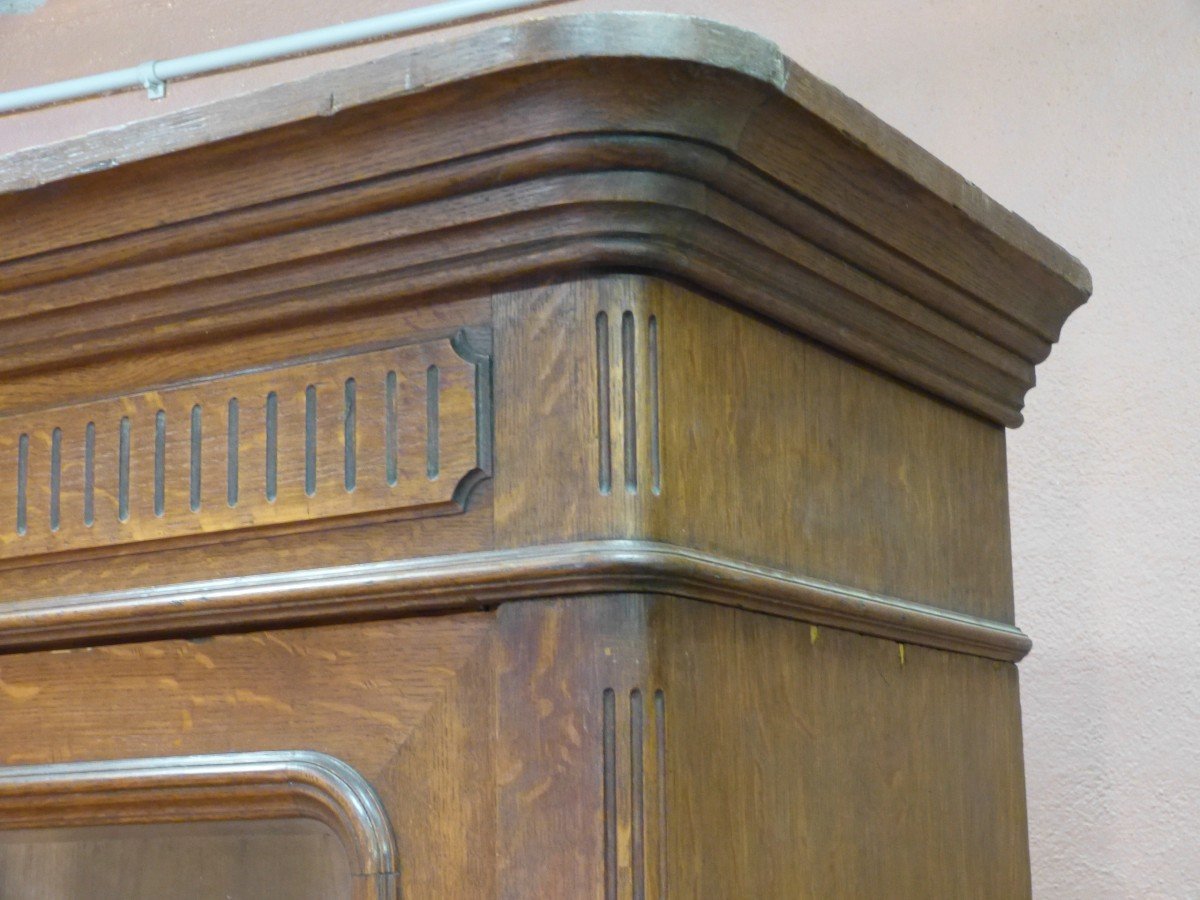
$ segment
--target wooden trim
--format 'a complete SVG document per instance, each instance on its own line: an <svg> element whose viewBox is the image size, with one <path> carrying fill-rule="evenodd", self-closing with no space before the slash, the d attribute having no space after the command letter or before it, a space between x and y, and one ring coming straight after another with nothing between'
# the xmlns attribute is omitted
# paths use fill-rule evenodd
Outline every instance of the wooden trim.
<svg viewBox="0 0 1200 900"><path fill-rule="evenodd" d="M338 835L350 859L357 899L396 897L397 845L382 803L367 781L351 766L326 754L304 751L263 752L117 760L0 768L0 826L5 830L305 818L322 822Z"/></svg>
<svg viewBox="0 0 1200 900"><path fill-rule="evenodd" d="M902 642L1008 661L1023 659L1032 643L1016 626L734 561L698 551L650 542L615 540L573 543L282 573L11 603L0 606L0 651L210 632L224 628L271 627L477 608L515 600L625 592L666 594L772 614Z"/></svg>
<svg viewBox="0 0 1200 900"><path fill-rule="evenodd" d="M698 17L646 12L570 14L516 22L428 45L233 98L0 157L0 193L19 190L213 142L237 135L335 113L366 104L422 92L463 79L573 58L654 58L703 65L763 83L863 144L898 171L962 211L981 227L998 233L1052 271L1059 271L1084 293L1092 291L1089 273L1076 259L946 165L860 105L786 57L775 43L754 33Z"/></svg>
<svg viewBox="0 0 1200 900"><path fill-rule="evenodd" d="M171 339L212 340L271 326L319 301L325 312L344 314L430 292L496 289L534 279L566 278L586 270L649 271L722 296L1002 425L1019 426L1024 396L1034 383L1034 365L1049 353L1051 336L993 311L953 286L932 279L911 262L855 232L850 225L778 190L775 197L707 195L720 187L736 192L713 168L713 183L691 165L694 157L674 139L644 136L645 149L658 151L655 163L680 169L620 176L586 172L546 176L529 169L517 185L443 198L393 215L383 235L362 233L375 245L343 269L340 261L358 245L311 260L289 253L284 238L254 241L260 259L278 253L283 272L229 274L221 250L191 255L194 277L170 298L204 316L175 323ZM159 293L134 293L154 277L158 290L171 286L172 257L73 280L67 293L57 283L4 292L14 311L44 295L61 294L65 302L34 318L0 313L0 373L14 375L37 368L134 353L156 340L144 331L159 313ZM572 137L567 148L541 147L547 156L594 147L599 165L621 164L620 158L601 161L600 150L621 150L636 142ZM126 326L110 326L112 305L120 304L130 318ZM453 228L426 235L421 228L432 220ZM873 267L871 276L846 265L844 257ZM819 229L838 246L838 253L823 248ZM753 204L769 199L779 208L771 210ZM928 288L928 297L913 294L918 283ZM334 231L339 223L329 223L316 230ZM76 264L64 257L64 273Z"/></svg>
<svg viewBox="0 0 1200 900"><path fill-rule="evenodd" d="M168 339L160 325L169 308L174 343L211 341L304 316L358 310L431 291L492 287L533 278L571 277L597 268L656 272L720 295L1000 424L1018 426L1023 398L1067 315L1087 297L1091 282L1080 263L857 105L785 59L773 44L739 30L681 16L604 14L522 22L66 143L0 158L0 321L0 371L10 375L129 353ZM453 114L424 116L421 134L390 143L382 136L441 89L454 90ZM257 166L283 142L306 177L267 179ZM631 82L654 95L636 103L609 86ZM369 147L359 130L368 115L380 142ZM197 187L185 203L173 186L181 176ZM454 115L473 122L466 135Z"/></svg>

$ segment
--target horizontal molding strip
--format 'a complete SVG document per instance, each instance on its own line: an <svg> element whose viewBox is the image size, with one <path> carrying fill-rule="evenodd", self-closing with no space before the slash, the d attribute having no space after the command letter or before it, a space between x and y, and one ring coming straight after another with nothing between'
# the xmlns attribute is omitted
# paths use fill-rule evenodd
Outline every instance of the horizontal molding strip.
<svg viewBox="0 0 1200 900"><path fill-rule="evenodd" d="M356 900L396 897L398 855L395 837L381 800L364 777L344 761L322 753L307 751L269 751L261 752L113 760L0 768L0 821L4 830L207 822L276 820L302 818L323 822L336 834L350 859Z"/></svg>
<svg viewBox="0 0 1200 900"><path fill-rule="evenodd" d="M178 259L196 260L204 251L251 243L243 254L256 265L264 265L260 241L302 229L324 227L404 207L537 184L566 175L605 175L647 173L673 176L713 190L735 207L744 208L878 278L882 284L918 297L931 308L993 340L1032 363L1043 360L1056 333L1050 321L1020 321L928 270L922 265L746 163L725 148L686 136L654 133L600 131L561 134L455 158L413 170L398 171L275 200L231 208L214 215L184 220L0 263L6 301L0 309L0 321L118 296L134 287L140 291L177 284ZM237 265L222 261L222 269L211 274L224 276Z"/></svg>
<svg viewBox="0 0 1200 900"><path fill-rule="evenodd" d="M477 193L460 194L286 233L0 293L0 371L12 376L112 356L161 341L209 341L251 329L268 329L297 316L348 311L426 291L498 286L525 278L570 275L597 265L617 270L646 268L728 298L893 375L1004 425L1019 426L1024 395L1034 382L1033 365L1050 350L1040 337L1018 354L991 337L1017 326L960 293L957 314L889 285L887 277L907 284L921 276L913 265L893 257L884 276L852 266L777 220L792 218L778 211L751 209L687 175L648 171L560 173ZM861 236L853 240L865 258L886 254ZM0 265L0 288L10 283Z"/></svg>
<svg viewBox="0 0 1200 900"><path fill-rule="evenodd" d="M605 593L641 592L671 595L785 617L901 642L1005 661L1021 660L1032 642L1016 626L738 562L698 551L652 542L616 540L560 544L272 574L0 604L0 651L203 633L233 628L288 626L487 607L508 601Z"/></svg>

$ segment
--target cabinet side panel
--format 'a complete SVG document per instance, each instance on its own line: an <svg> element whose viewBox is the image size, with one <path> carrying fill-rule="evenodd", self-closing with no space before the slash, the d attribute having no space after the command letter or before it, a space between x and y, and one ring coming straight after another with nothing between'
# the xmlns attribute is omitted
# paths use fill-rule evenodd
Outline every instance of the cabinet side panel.
<svg viewBox="0 0 1200 900"><path fill-rule="evenodd" d="M661 311L658 339L664 515L655 522L653 537L880 593L1011 623L1012 593L1003 430L855 363L805 339L672 284L656 280L647 285L650 306Z"/></svg>
<svg viewBox="0 0 1200 900"><path fill-rule="evenodd" d="M822 346L673 283L637 275L615 275L500 294L495 297L496 373L496 539L498 547L605 537L648 537L847 586L1006 622L1013 621L1004 430L839 355Z"/></svg>
<svg viewBox="0 0 1200 900"><path fill-rule="evenodd" d="M689 897L1029 897L1030 887L1017 679L1015 666L915 647L688 601L663 601L650 616L657 679L666 699L667 817L670 894Z"/></svg>

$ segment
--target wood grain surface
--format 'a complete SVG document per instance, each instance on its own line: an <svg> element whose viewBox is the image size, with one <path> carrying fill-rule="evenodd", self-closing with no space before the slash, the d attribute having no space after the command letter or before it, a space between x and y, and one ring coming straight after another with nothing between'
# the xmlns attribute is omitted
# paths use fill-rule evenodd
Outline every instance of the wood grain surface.
<svg viewBox="0 0 1200 900"><path fill-rule="evenodd" d="M578 281L496 295L497 543L508 547L543 541L630 537L700 548L819 579L1011 623L1013 615L1003 429L986 423L717 301L661 280L632 275Z"/></svg>
<svg viewBox="0 0 1200 900"><path fill-rule="evenodd" d="M491 819L481 822L457 857L442 841L466 821L464 810L485 802L489 731L475 712L487 708L489 669L473 675L488 658L486 639L495 622L492 614L468 614L339 627L220 636L200 641L172 640L7 656L0 663L0 762L7 766L253 751L314 750L334 757L357 770L377 792L395 826L403 879L441 890L404 890L406 896L463 896L470 871L450 864L487 840ZM482 692L465 701L471 729L452 727L461 705L459 676ZM437 740L435 735L448 729L453 737ZM407 743L419 730L423 736L410 747ZM256 818L249 807L238 818Z"/></svg>
<svg viewBox="0 0 1200 900"><path fill-rule="evenodd" d="M0 528L0 561L196 534L208 534L399 509L421 516L461 510L460 485L479 469L475 367L442 340L229 376L0 419L0 459L15 477L0 480L0 508L16 509L9 528Z"/></svg>
<svg viewBox="0 0 1200 900"><path fill-rule="evenodd" d="M499 678L503 697L523 696L526 708L509 701L512 723L501 722L502 780L498 786L504 896L691 897L1028 897L1030 893L1016 667L689 602L622 595L582 604L512 604L500 610L505 638Z"/></svg>
<svg viewBox="0 0 1200 900"><path fill-rule="evenodd" d="M159 135L135 162L0 196L0 224L3 370L11 372L186 336L212 340L323 310L355 310L400 295L520 279L534 273L603 265L655 268L717 292L997 422L1018 425L1022 399L1067 314L1084 299L1091 286L1080 264L836 93L789 66L767 44L710 25L666 17L600 17L484 32L456 48L463 58L440 75L426 70L423 90L379 90L384 64L405 73L430 64L411 54L230 101L156 125ZM193 128L208 140L177 154L176 127ZM655 34L681 43L677 53L641 51ZM173 196L181 168L188 172L187 196ZM597 76L592 55L604 56L605 77ZM131 151L113 145L108 158L128 158Z"/></svg>
<svg viewBox="0 0 1200 900"><path fill-rule="evenodd" d="M1016 663L1030 643L1014 624L1004 428L1019 425L1025 395L1066 319L1092 288L1077 260L762 39L699 20L647 13L526 21L0 161L0 767L0 888L86 890L86 865L110 866L115 891L170 891L159 863L131 870L138 855L185 854L183 867L253 892L276 872L280 889L299 880L407 897L889 897L1029 897L1030 888ZM259 753L314 754L351 769L378 803L338 819L304 770L265 785L226 779L198 800L187 783L154 787L145 759L225 761ZM343 869L324 834L246 829L258 809L293 809L298 792L347 845ZM371 810L378 832L395 835L391 862L365 864L353 822ZM108 831L107 818L164 830L232 817L227 834ZM80 790L36 794L67 771ZM116 770L119 791L91 789ZM33 780L6 795L4 777Z"/></svg>

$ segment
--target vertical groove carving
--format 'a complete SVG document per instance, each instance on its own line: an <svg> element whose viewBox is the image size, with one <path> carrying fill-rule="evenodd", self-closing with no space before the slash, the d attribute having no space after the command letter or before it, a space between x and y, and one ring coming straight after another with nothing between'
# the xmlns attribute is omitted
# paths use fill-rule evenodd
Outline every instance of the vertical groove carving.
<svg viewBox="0 0 1200 900"><path fill-rule="evenodd" d="M657 842L658 854L659 899L664 900L668 895L667 854L667 788L665 700L663 690L657 689L654 695L654 707L656 746L656 767L658 810L658 838Z"/></svg>
<svg viewBox="0 0 1200 900"><path fill-rule="evenodd" d="M661 688L648 695L638 686L629 690L628 731L618 729L616 691L610 687L603 691L603 709L602 752L605 898L629 896L630 900L664 899L668 892L667 853L667 778L665 700ZM625 760L620 754L628 750L628 770L623 767ZM627 770L629 779L627 787L623 779ZM629 887L623 886L626 873Z"/></svg>
<svg viewBox="0 0 1200 900"><path fill-rule="evenodd" d="M642 692L636 688L630 692L630 710L631 834L632 891L634 900L644 900L646 886L645 863L645 824L644 797L645 789L644 766L644 736L643 732L644 714Z"/></svg>
<svg viewBox="0 0 1200 900"><path fill-rule="evenodd" d="M345 381L344 418L344 480L345 488L349 493L355 489L357 480L357 448L356 443L357 429L356 422L357 416L356 405L356 383L354 378L350 378Z"/></svg>
<svg viewBox="0 0 1200 900"><path fill-rule="evenodd" d="M660 396L659 377L659 346L657 317L652 315L649 319L648 328L649 381L650 439L650 453L652 490L655 495L661 494Z"/></svg>
<svg viewBox="0 0 1200 900"><path fill-rule="evenodd" d="M164 514L165 500L165 458L166 436L166 411L159 409L156 414L155 421L154 493L154 515L161 518Z"/></svg>
<svg viewBox="0 0 1200 900"><path fill-rule="evenodd" d="M612 491L613 445L615 439L623 458L617 465L622 472L626 494L635 495L639 490L639 481L655 495L661 494L662 486L660 327L657 315L648 315L640 334L637 314L630 309L619 313L619 328L610 329L608 311L599 311L596 317L597 422L599 462L599 487L601 494L608 495ZM610 344L615 340L620 354L619 361L611 357ZM614 390L619 392L616 399L621 408L614 414ZM614 415L621 433L614 439ZM644 456L639 460L639 445ZM612 384L614 378L619 378L619 384Z"/></svg>
<svg viewBox="0 0 1200 900"><path fill-rule="evenodd" d="M239 491L239 405L238 400L235 396L228 401L227 430L227 505L232 508L237 506Z"/></svg>
<svg viewBox="0 0 1200 900"><path fill-rule="evenodd" d="M83 504L83 520L85 526L91 527L94 521L95 475L95 425L94 421L88 421L85 431L84 489Z"/></svg>
<svg viewBox="0 0 1200 900"><path fill-rule="evenodd" d="M50 471L50 497L49 524L52 532L57 532L60 524L61 469L62 465L61 456L62 433L61 428L55 427L52 433Z"/></svg>
<svg viewBox="0 0 1200 900"><path fill-rule="evenodd" d="M265 412L265 497L270 502L275 502L277 495L278 453L278 400L276 392L272 391L267 394Z"/></svg>
<svg viewBox="0 0 1200 900"><path fill-rule="evenodd" d="M190 432L190 509L194 512L200 511L201 503L202 477L202 407L198 404L194 404L191 411Z"/></svg>
<svg viewBox="0 0 1200 900"><path fill-rule="evenodd" d="M612 457L610 415L609 350L608 317L602 310L596 316L597 388L599 475L599 489L602 494L609 494L611 490Z"/></svg>
<svg viewBox="0 0 1200 900"><path fill-rule="evenodd" d="M616 725L615 692L607 688L603 693L603 760L604 858L605 900L616 900L618 880L617 845L618 830L617 826L616 765Z"/></svg>
<svg viewBox="0 0 1200 900"><path fill-rule="evenodd" d="M27 531L27 490L29 441L28 434L20 434L18 445L17 495L16 524L17 534L24 535Z"/></svg>
<svg viewBox="0 0 1200 900"><path fill-rule="evenodd" d="M624 462L625 484L627 492L635 493L637 489L637 427L636 404L637 393L636 386L636 339L635 322L632 311L625 311L622 317L621 335L622 347L624 434Z"/></svg>
<svg viewBox="0 0 1200 900"><path fill-rule="evenodd" d="M437 365L430 365L427 370L426 388L427 414L427 476L431 481L438 477L440 469L439 428L439 393L440 389L439 372Z"/></svg>
<svg viewBox="0 0 1200 900"><path fill-rule="evenodd" d="M486 477L490 423L488 361L459 336L325 359L81 403L69 408L0 417L0 459L9 468L7 527L0 527L0 565L9 558L254 526L265 527L319 518L409 508L424 516L462 508L471 485ZM240 480L244 462L256 469L245 493ZM242 405L247 403L247 430L242 433ZM86 423L78 432L62 420Z"/></svg>
<svg viewBox="0 0 1200 900"><path fill-rule="evenodd" d="M387 372L385 387L385 448L386 456L385 469L386 479L389 486L395 486L398 478L398 468L397 399L397 376L395 370Z"/></svg>
<svg viewBox="0 0 1200 900"><path fill-rule="evenodd" d="M125 416L120 419L119 432L118 463L118 520L125 523L129 517L129 488L130 466L130 420Z"/></svg>
<svg viewBox="0 0 1200 900"><path fill-rule="evenodd" d="M317 452L317 393L315 385L309 384L305 392L305 494L311 498L316 492Z"/></svg>

